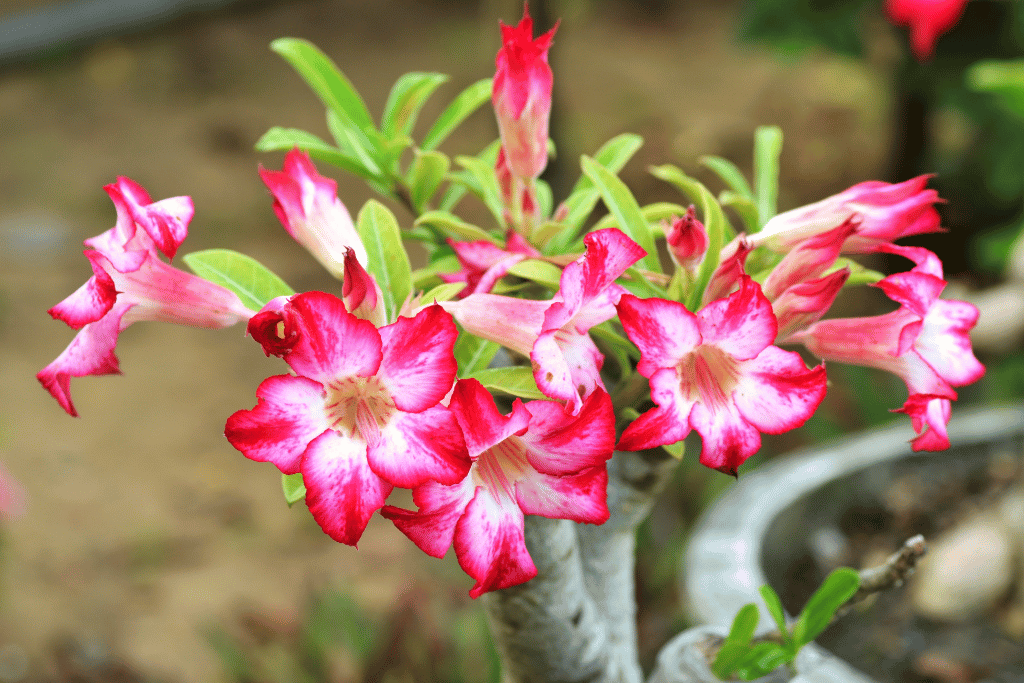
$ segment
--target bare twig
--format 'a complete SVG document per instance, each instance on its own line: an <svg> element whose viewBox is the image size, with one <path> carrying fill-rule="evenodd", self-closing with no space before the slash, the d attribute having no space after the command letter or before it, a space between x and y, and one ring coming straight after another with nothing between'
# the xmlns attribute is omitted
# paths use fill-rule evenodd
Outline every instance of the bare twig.
<svg viewBox="0 0 1024 683"><path fill-rule="evenodd" d="M907 578L914 573L918 560L927 553L927 545L923 536L919 534L907 540L899 550L891 555L882 565L859 571L860 581L860 586L858 590L837 613L836 618L843 616L857 603L874 594L893 588L900 587Z"/></svg>

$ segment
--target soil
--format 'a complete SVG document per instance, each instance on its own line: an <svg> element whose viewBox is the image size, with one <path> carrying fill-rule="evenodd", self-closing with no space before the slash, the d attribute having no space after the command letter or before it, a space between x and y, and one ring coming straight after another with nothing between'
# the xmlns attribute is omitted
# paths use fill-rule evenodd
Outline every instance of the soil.
<svg viewBox="0 0 1024 683"><path fill-rule="evenodd" d="M1019 496L1024 470L1021 437L1012 441L969 452L944 454L942 458L909 458L893 466L882 464L852 477L841 486L854 493L849 505L834 520L818 520L810 528L808 548L777 575L783 577L780 592L788 612L796 614L825 575L837 566L870 567L879 565L907 539L921 533L928 539L938 539L984 512L995 510L1010 495ZM903 587L886 591L834 624L816 642L870 676L885 683L1006 683L1024 681L1024 584L1020 580L1022 563L1018 557L1013 583L984 610L968 618L954 606L952 619L939 618L922 609L913 591L931 557L921 559L921 571ZM977 572L996 571L965 559L966 582Z"/></svg>
<svg viewBox="0 0 1024 683"><path fill-rule="evenodd" d="M44 313L90 277L79 243L111 227L115 213L101 187L123 174L143 184L155 198L191 194L198 210L182 253L215 246L238 249L269 265L296 289L338 289L279 227L256 167L280 168L281 155L256 155L252 143L273 124L304 128L327 137L322 107L290 69L266 48L271 39L286 35L308 37L330 54L363 93L372 111L381 112L391 82L408 70L437 70L453 76L422 115L428 122L460 88L491 73L498 39L496 18L517 19L520 0L454 4L405 0L301 0L244 4L240 9L193 16L165 26L0 70L0 350L0 460L26 491L25 514L2 523L0 681L160 680L198 683L225 679L220 660L201 634L209 624L230 623L252 611L292 624L312 588L339 587L371 616L394 612L418 586L443 583L447 611L475 609L464 596L471 583L452 559L431 561L381 518L372 520L358 550L333 543L321 533L302 506L285 507L274 467L247 461L222 439L225 417L251 405L260 380L285 370L235 328L218 332L144 323L124 331L117 347L124 375L73 380L72 389L81 419L72 419L40 388L33 375L67 346L74 333ZM695 174L700 154L721 154L748 169L753 129L776 122L786 131L780 208L791 208L880 174L889 138L887 86L895 38L883 24L872 60L862 63L816 54L786 62L734 41L735 2L682 3L652 21L610 1L565 12L553 53L563 162L574 179L573 160L623 130L644 134L648 144L624 175L643 197L677 198L643 173L647 163L675 162ZM451 154L480 150L497 134L490 114L481 111L445 147ZM339 176L339 196L355 211L371 194L359 181ZM3 14L43 3L21 0L0 9Z"/></svg>

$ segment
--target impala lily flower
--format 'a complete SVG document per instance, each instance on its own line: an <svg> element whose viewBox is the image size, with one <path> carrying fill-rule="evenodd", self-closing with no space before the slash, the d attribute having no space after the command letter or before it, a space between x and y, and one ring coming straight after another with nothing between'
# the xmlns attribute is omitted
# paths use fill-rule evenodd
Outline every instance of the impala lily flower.
<svg viewBox="0 0 1024 683"><path fill-rule="evenodd" d="M452 486L430 481L412 491L418 513L387 505L381 512L430 556L443 557L453 544L460 566L477 581L469 593L474 598L483 593L523 583L536 575L536 568L526 549L524 538L524 513L599 525L609 518L606 502L607 471L605 462L611 457L615 439L614 414L609 396L602 390L590 394L575 417L567 415L560 404L550 401L514 402L510 415L500 415L490 394L478 381L470 379L457 382L449 405L464 432L473 463L466 477Z"/></svg>
<svg viewBox="0 0 1024 683"><path fill-rule="evenodd" d="M691 205L684 216L680 218L674 218L665 231L669 254L675 264L686 271L692 276L700 265L709 246L709 238L706 228L696 217L695 207Z"/></svg>
<svg viewBox="0 0 1024 683"><path fill-rule="evenodd" d="M340 542L355 546L373 513L382 507L393 486L412 488L431 480L450 485L463 479L470 466L462 433L451 411L439 403L454 384L456 368L453 349L457 332L451 317L436 305L380 329L346 311L343 302L330 294L310 292L274 300L250 321L249 331L269 355L281 356L296 374L268 377L257 390L258 402L254 409L237 411L227 422L226 435L231 444L252 460L273 462L284 474L302 473L310 512L326 533Z"/></svg>
<svg viewBox="0 0 1024 683"><path fill-rule="evenodd" d="M347 248L353 249L360 263L367 264L367 253L348 212L337 196L337 185L334 180L319 175L307 153L295 148L285 156L283 171L270 171L260 167L260 175L274 197L274 211L289 234L304 247L336 278L342 279L344 270L344 256Z"/></svg>
<svg viewBox="0 0 1024 683"><path fill-rule="evenodd" d="M864 253L872 251L877 245L908 236L941 231L939 216L933 205L939 200L936 190L924 189L930 176L922 175L902 183L892 184L879 181L869 181L857 184L841 193L812 204L782 213L770 219L761 231L748 238L754 247L764 245L776 251L787 251L812 236L832 230L852 218L858 227L843 243L842 253Z"/></svg>
<svg viewBox="0 0 1024 683"><path fill-rule="evenodd" d="M905 256L917 264L911 271L889 276L876 285L901 306L898 310L881 316L820 321L793 337L821 359L883 369L899 376L907 385L909 398L899 411L909 415L919 436L912 441L914 450L940 450L950 447L946 433L951 401L958 397L953 388L974 382L984 374L984 368L973 355L969 334L978 317L978 309L966 302L941 300L939 296L946 284L939 259L931 252L922 248L884 245L878 250Z"/></svg>
<svg viewBox="0 0 1024 683"><path fill-rule="evenodd" d="M917 61L926 61L932 56L935 44L939 36L949 30L960 20L968 0L886 0L885 9L892 23L897 26L909 26L912 48Z"/></svg>
<svg viewBox="0 0 1024 683"><path fill-rule="evenodd" d="M462 267L461 272L438 275L444 282L467 282L467 287L460 292L459 299L475 293L489 293L497 282L504 276L513 265L527 258L541 256L540 252L534 249L521 235L510 229L507 234L507 244L505 250L486 240L467 242L459 242L449 239L448 243L454 251Z"/></svg>
<svg viewBox="0 0 1024 683"><path fill-rule="evenodd" d="M513 27L501 23L503 45L496 55L496 71L492 88L492 99L497 118L502 143L511 175L526 180L538 177L545 168L547 161L547 146L553 77L548 61L548 53L557 25L538 38L533 39L533 23L528 11L528 7L524 5L524 14L519 24Z"/></svg>
<svg viewBox="0 0 1024 683"><path fill-rule="evenodd" d="M119 333L136 321L161 321L206 328L222 328L250 318L254 312L245 307L234 293L220 286L171 266L160 259L160 252L173 256L187 233L187 227L193 215L193 204L189 197L176 197L153 203L143 187L121 176L117 182L104 187L118 211L115 227L85 242L93 276L75 292L50 310L50 315L79 331L72 342L56 359L37 374L37 378L71 416L78 416L70 395L70 378L75 377L121 373L115 350Z"/></svg>
<svg viewBox="0 0 1024 683"><path fill-rule="evenodd" d="M652 399L657 406L640 416L622 434L617 448L624 450L639 450L681 441L695 428L703 440L700 462L707 466L735 476L738 467L761 447L761 433L776 434L801 426L812 414L826 394L826 380L824 366L808 369L798 354L772 346L778 329L770 304L754 281L744 275L737 291L726 298L715 301L694 314L680 304L662 299L640 299L628 293L622 296L617 307L624 330L642 353L636 370L650 381Z"/></svg>
<svg viewBox="0 0 1024 683"><path fill-rule="evenodd" d="M342 299L347 310L358 318L370 321L377 327L381 327L387 323L386 314L383 303L383 293L374 277L366 271L357 259L354 251L350 248L345 251L344 264L343 295Z"/></svg>
<svg viewBox="0 0 1024 683"><path fill-rule="evenodd" d="M441 303L469 333L496 342L531 359L536 382L545 395L568 402L565 408L574 414L579 412L584 398L603 385L600 376L603 357L588 334L590 328L614 317L616 303L625 290L613 281L647 253L618 229L604 229L587 234L584 239L587 251L581 258L567 265L562 273L559 290L550 302L520 299L488 294L474 294L460 301Z"/></svg>

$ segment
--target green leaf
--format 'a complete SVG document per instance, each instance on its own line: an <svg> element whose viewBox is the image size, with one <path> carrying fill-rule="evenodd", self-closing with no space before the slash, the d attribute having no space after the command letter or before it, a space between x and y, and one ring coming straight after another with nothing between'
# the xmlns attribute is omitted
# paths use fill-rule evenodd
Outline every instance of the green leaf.
<svg viewBox="0 0 1024 683"><path fill-rule="evenodd" d="M734 192L738 195L753 202L754 194L742 172L734 163L724 158L716 156L704 156L699 159L699 163L710 169Z"/></svg>
<svg viewBox="0 0 1024 683"><path fill-rule="evenodd" d="M475 372L486 369L497 353L501 346L495 342L483 339L467 333L460 333L455 344L454 353L458 365L460 378L468 376Z"/></svg>
<svg viewBox="0 0 1024 683"><path fill-rule="evenodd" d="M553 193L549 184L545 181L537 178L534 182L535 196L541 216L550 216L552 211L553 201Z"/></svg>
<svg viewBox="0 0 1024 683"><path fill-rule="evenodd" d="M457 296L467 285L465 282L454 282L452 283L444 283L433 288L422 295L421 301L427 304L438 302L449 301Z"/></svg>
<svg viewBox="0 0 1024 683"><path fill-rule="evenodd" d="M648 224L656 224L669 219L675 216L683 216L687 211L688 208L676 203L664 202L658 202L641 207L641 213ZM618 223L613 215L610 214L605 216L592 227L590 231L595 231L601 229L611 227L618 227ZM659 230L658 237L662 236Z"/></svg>
<svg viewBox="0 0 1024 683"><path fill-rule="evenodd" d="M408 181L410 189L410 196L415 210L420 214L433 196L444 179L449 167L449 160L447 156L437 151L422 152L417 150L415 158L410 168Z"/></svg>
<svg viewBox="0 0 1024 683"><path fill-rule="evenodd" d="M645 269L658 273L662 272L652 233L640 210L638 203L624 183L608 169L584 154L581 162L583 170L599 191L604 202L612 215L614 215L621 230L648 253L639 262Z"/></svg>
<svg viewBox="0 0 1024 683"><path fill-rule="evenodd" d="M758 222L758 211L756 206L752 200L730 191L724 191L719 194L718 200L723 207L731 207L740 217L743 222L747 232L752 234L760 229Z"/></svg>
<svg viewBox="0 0 1024 683"><path fill-rule="evenodd" d="M493 215L500 226L504 226L504 207L493 165L480 157L457 156L456 161L467 170L475 182L471 184L467 183L467 188L481 199Z"/></svg>
<svg viewBox="0 0 1024 683"><path fill-rule="evenodd" d="M349 80L331 60L315 46L307 40L292 38L280 38L271 42L271 49L287 60L318 96L327 108L344 115L363 130L373 128L372 118L364 102Z"/></svg>
<svg viewBox="0 0 1024 683"><path fill-rule="evenodd" d="M369 200L360 211L357 220L357 230L368 252L368 269L375 277L383 292L388 321L392 322L396 319L398 310L412 291L412 274L408 256L401 241L401 236L397 221L389 209L375 200Z"/></svg>
<svg viewBox="0 0 1024 683"><path fill-rule="evenodd" d="M755 131L754 152L754 171L755 201L758 211L758 228L762 228L768 220L776 215L779 179L779 159L781 152L783 137L781 129L776 126L761 126Z"/></svg>
<svg viewBox="0 0 1024 683"><path fill-rule="evenodd" d="M769 612L775 622L780 633L786 643L790 643L791 639L787 625L784 610L780 600L776 592L769 585L763 585L759 590Z"/></svg>
<svg viewBox="0 0 1024 683"><path fill-rule="evenodd" d="M743 680L753 680L767 675L783 664L792 661L792 654L779 644L771 642L759 642L751 648L736 666L736 675Z"/></svg>
<svg viewBox="0 0 1024 683"><path fill-rule="evenodd" d="M293 505L304 498L306 494L306 489L304 485L304 481L301 473L290 474L292 475L281 474L281 483L285 499L289 507Z"/></svg>
<svg viewBox="0 0 1024 683"><path fill-rule="evenodd" d="M675 165L664 165L650 168L651 173L660 179L675 186L699 206L705 227L709 237L709 246L686 303L688 310L695 311L700 308L703 294L718 264L721 250L725 242L727 233L732 233L721 207L713 196L703 184L687 176Z"/></svg>
<svg viewBox="0 0 1024 683"><path fill-rule="evenodd" d="M449 254L432 261L428 266L415 270L412 275L415 288L422 289L429 283L437 280L437 273L452 273L457 272L461 269L461 265L454 254Z"/></svg>
<svg viewBox="0 0 1024 683"><path fill-rule="evenodd" d="M229 249L210 249L185 255L182 260L196 275L216 284L223 286L235 293L246 307L257 312L270 300L279 296L286 296L296 293L281 278L253 258Z"/></svg>
<svg viewBox="0 0 1024 683"><path fill-rule="evenodd" d="M808 601L793 628L793 639L797 648L813 641L829 625L837 610L851 598L858 590L860 583L859 575L855 570L848 568L839 568L830 573L824 582Z"/></svg>
<svg viewBox="0 0 1024 683"><path fill-rule="evenodd" d="M377 177L363 163L360 159L339 148L333 146L315 135L299 129L275 127L267 131L255 144L255 149L262 152L281 151L289 151L297 147L305 151L314 159L328 163L348 172L363 178L370 178Z"/></svg>
<svg viewBox="0 0 1024 683"><path fill-rule="evenodd" d="M480 80L463 90L439 116L424 138L420 148L426 151L433 150L445 140L451 132L484 103L490 99L492 82L490 78Z"/></svg>
<svg viewBox="0 0 1024 683"><path fill-rule="evenodd" d="M556 266L548 262L535 259L526 259L515 264L509 268L508 273L543 285L555 291L559 290L562 270Z"/></svg>
<svg viewBox="0 0 1024 683"><path fill-rule="evenodd" d="M662 448L673 457L678 460L682 460L685 453L685 441L683 440L674 443L663 445Z"/></svg>
<svg viewBox="0 0 1024 683"><path fill-rule="evenodd" d="M439 231L443 234L458 241L474 241L485 240L500 246L500 241L497 237L474 225L467 223L460 218L446 211L437 210L424 213L415 221L414 225L419 226L423 225L431 227Z"/></svg>
<svg viewBox="0 0 1024 683"><path fill-rule="evenodd" d="M655 297L658 298L666 298L667 294L666 290L650 280L645 273L635 266L630 266L624 273L631 278L622 282L623 286L632 293L643 298Z"/></svg>
<svg viewBox="0 0 1024 683"><path fill-rule="evenodd" d="M545 399L546 397L537 387L531 367L526 366L513 366L498 368L487 368L472 372L468 376L478 380L486 388L492 392L496 391L526 399Z"/></svg>
<svg viewBox="0 0 1024 683"><path fill-rule="evenodd" d="M874 284L885 278L884 274L870 269L863 265L846 257L839 257L833 265L823 275L830 274L845 267L850 269L850 275L844 286L851 286L869 284Z"/></svg>
<svg viewBox="0 0 1024 683"><path fill-rule="evenodd" d="M327 121L328 127L340 148L349 152L364 167L371 178L383 179L384 174L380 164L380 152L374 141L342 114L329 109L327 113Z"/></svg>
<svg viewBox="0 0 1024 683"><path fill-rule="evenodd" d="M571 192L562 205L567 213L563 221L568 227L547 245L546 253L563 253L592 212L600 198L600 193L590 178L584 174L579 179ZM613 173L618 173L643 144L643 138L633 134L621 134L606 142L593 156L594 160Z"/></svg>
<svg viewBox="0 0 1024 683"><path fill-rule="evenodd" d="M448 80L448 76L439 73L421 72L411 72L400 77L390 91L381 122L381 133L387 138L411 134L420 111L427 100L436 89Z"/></svg>
<svg viewBox="0 0 1024 683"><path fill-rule="evenodd" d="M1024 60L990 60L986 59L975 62L966 70L965 81L968 87L974 91L992 93L1000 98L1004 106L1019 117L1024 117Z"/></svg>
<svg viewBox="0 0 1024 683"><path fill-rule="evenodd" d="M739 663L750 649L750 643L759 620L759 613L755 604L749 603L741 608L734 619L730 632L724 641L711 667L714 674L719 678L724 680L730 677Z"/></svg>

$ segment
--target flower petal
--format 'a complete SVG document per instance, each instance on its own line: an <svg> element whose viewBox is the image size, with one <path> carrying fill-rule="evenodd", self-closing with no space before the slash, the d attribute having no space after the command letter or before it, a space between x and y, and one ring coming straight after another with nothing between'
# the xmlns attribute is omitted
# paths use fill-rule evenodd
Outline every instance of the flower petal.
<svg viewBox="0 0 1024 683"><path fill-rule="evenodd" d="M551 305L549 301L529 300L491 294L473 294L459 301L438 303L469 333L487 340L493 341L528 357L542 329L545 311Z"/></svg>
<svg viewBox="0 0 1024 683"><path fill-rule="evenodd" d="M815 411L826 394L827 384L825 369L823 364L808 370L799 354L769 346L755 358L742 364L742 373L733 394L733 399L742 417L763 433L779 434L803 425Z"/></svg>
<svg viewBox="0 0 1024 683"><path fill-rule="evenodd" d="M390 520L423 551L434 557L442 558L452 545L457 522L474 496L476 488L468 478L452 486L445 486L435 482L428 482L415 488L413 492L413 499L420 511L414 512L391 506L385 506L381 511L382 516Z"/></svg>
<svg viewBox="0 0 1024 683"><path fill-rule="evenodd" d="M603 365L604 358L589 335L556 329L542 333L538 338L530 354L534 377L539 389L546 395L552 398L567 401L566 410L574 414L579 412L582 399L604 386L600 376L600 370Z"/></svg>
<svg viewBox="0 0 1024 683"><path fill-rule="evenodd" d="M655 373L650 379L652 400L658 405L641 415L623 430L616 449L627 451L635 451L678 442L686 437L691 429L689 418L695 403L694 399L683 395L680 389L680 382L675 368L663 368Z"/></svg>
<svg viewBox="0 0 1024 683"><path fill-rule="evenodd" d="M461 430L454 416L448 408L438 405L418 413L397 412L381 430L379 441L369 447L367 457L372 469L385 480L398 487L413 488L431 480L448 485L454 484L464 478L468 472L471 464Z"/></svg>
<svg viewBox="0 0 1024 683"><path fill-rule="evenodd" d="M48 312L53 318L61 320L74 329L79 329L85 325L99 320L113 307L118 294L111 278L97 263L95 259L89 258L95 274L75 292L53 307ZM93 252L86 251L86 256Z"/></svg>
<svg viewBox="0 0 1024 683"><path fill-rule="evenodd" d="M515 502L510 500L498 502L484 488L478 488L476 494L457 523L454 538L454 546L460 566L477 582L469 593L473 599L484 593L520 584L536 576L537 570L525 546L523 513Z"/></svg>
<svg viewBox="0 0 1024 683"><path fill-rule="evenodd" d="M454 388L449 405L463 431L469 454L475 458L488 449L515 435L521 434L527 430L530 420L530 413L519 399L513 401L512 410L509 415L503 415L498 411L493 396L475 379L458 380ZM564 413L560 404L557 408Z"/></svg>
<svg viewBox="0 0 1024 683"><path fill-rule="evenodd" d="M740 277L740 288L726 298L713 301L697 313L698 322L704 345L714 345L740 361L756 357L761 351L774 342L778 332L777 322L770 303L760 290L760 286L747 275Z"/></svg>
<svg viewBox="0 0 1024 683"><path fill-rule="evenodd" d="M734 403L729 402L715 405L713 409L704 403L696 403L690 415L690 422L702 437L702 449L699 461L706 466L730 475L735 476L740 465L760 449L761 439L759 431L743 418Z"/></svg>
<svg viewBox="0 0 1024 683"><path fill-rule="evenodd" d="M611 456L615 445L615 417L610 398L604 390L597 390L583 402L579 415L568 415L560 404L550 401L530 401L524 406L529 413L529 430L519 438L526 448L526 459L534 469L543 474L556 476L574 474L593 467L602 467Z"/></svg>
<svg viewBox="0 0 1024 683"><path fill-rule="evenodd" d="M367 463L365 442L346 437L333 430L327 430L310 443L302 459L301 470L307 491L306 502L314 518L324 531L336 541L355 546L374 512L383 506L393 487L375 474Z"/></svg>
<svg viewBox="0 0 1024 683"><path fill-rule="evenodd" d="M284 358L295 372L325 384L336 378L357 376L366 377L376 375L382 359L381 336L372 323L357 318L346 311L343 302L331 294L313 291L293 296L286 304L282 312L286 338L294 331L297 335L294 345Z"/></svg>
<svg viewBox="0 0 1024 683"><path fill-rule="evenodd" d="M283 375L266 378L256 391L258 402L252 410L239 410L227 419L225 433L228 441L248 458L257 461L274 463L285 475L299 472L303 454L310 442L329 428L324 408L324 390L321 384L305 377Z"/></svg>
<svg viewBox="0 0 1024 683"><path fill-rule="evenodd" d="M617 307L621 323L627 335L640 350L642 356L637 368L640 374L649 378L661 368L673 367L702 342L696 316L679 303L657 298L643 299L627 294L622 296Z"/></svg>
<svg viewBox="0 0 1024 683"><path fill-rule="evenodd" d="M437 404L448 392L455 381L457 366L453 351L458 332L451 316L436 304L425 308L413 318L399 317L396 322L380 329L383 354L378 376L388 389L398 409L410 412L419 412Z"/></svg>
<svg viewBox="0 0 1024 683"><path fill-rule="evenodd" d="M607 502L607 468L603 466L588 468L577 474L560 476L554 476L530 470L516 483L516 496L518 504L524 513L543 516L554 519L568 519L580 523L603 524L609 517Z"/></svg>

